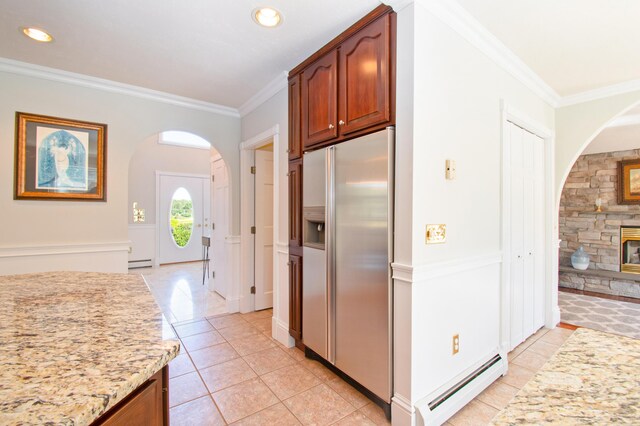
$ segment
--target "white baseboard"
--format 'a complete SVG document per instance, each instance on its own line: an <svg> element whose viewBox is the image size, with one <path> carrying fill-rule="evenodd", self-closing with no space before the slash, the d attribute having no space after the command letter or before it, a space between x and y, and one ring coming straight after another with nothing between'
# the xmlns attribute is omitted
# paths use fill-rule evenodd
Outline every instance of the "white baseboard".
<svg viewBox="0 0 640 426"><path fill-rule="evenodd" d="M272 337L282 344L286 347L292 347L296 344L294 340L289 334L289 330L287 324L279 320L275 317L272 317Z"/></svg>
<svg viewBox="0 0 640 426"><path fill-rule="evenodd" d="M228 313L235 313L240 311L240 301L239 299L235 299L227 298L226 301L226 308Z"/></svg>
<svg viewBox="0 0 640 426"><path fill-rule="evenodd" d="M545 327L552 329L556 327L561 321L561 314L560 309L558 305L555 305L552 310L552 320L550 324L545 324Z"/></svg>
<svg viewBox="0 0 640 426"><path fill-rule="evenodd" d="M392 398L391 408L392 412L391 418L393 426L416 426L416 421L415 409L409 400L400 394L396 393Z"/></svg>

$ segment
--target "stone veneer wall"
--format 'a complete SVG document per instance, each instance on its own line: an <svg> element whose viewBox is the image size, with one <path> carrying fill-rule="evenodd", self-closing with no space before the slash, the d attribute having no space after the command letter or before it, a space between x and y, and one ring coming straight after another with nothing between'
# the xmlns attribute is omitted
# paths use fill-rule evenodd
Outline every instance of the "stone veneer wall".
<svg viewBox="0 0 640 426"><path fill-rule="evenodd" d="M640 149L634 150L584 155L580 156L574 165L565 183L561 196L559 218L560 251L559 262L561 266L571 266L570 256L581 244L591 257L589 269L613 271L620 271L620 226L640 226L640 205L617 205L618 161L640 158ZM640 297L640 283L603 277L583 276L578 273L566 273L560 272L560 286L634 297ZM598 197L602 199L602 213L595 213L595 201Z"/></svg>

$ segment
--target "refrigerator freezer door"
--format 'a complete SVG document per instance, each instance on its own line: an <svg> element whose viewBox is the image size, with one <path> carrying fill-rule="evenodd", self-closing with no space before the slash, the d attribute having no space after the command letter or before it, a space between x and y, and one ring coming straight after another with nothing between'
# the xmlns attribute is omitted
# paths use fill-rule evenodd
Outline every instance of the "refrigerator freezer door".
<svg viewBox="0 0 640 426"><path fill-rule="evenodd" d="M327 359L327 306L326 263L325 250L303 245L303 270L302 309L303 322L302 339L304 344L323 357ZM326 150L322 149L314 152L304 154L303 161L303 213L311 208L315 212L324 210L326 199Z"/></svg>
<svg viewBox="0 0 640 426"><path fill-rule="evenodd" d="M335 326L330 331L330 340L335 341L335 365L344 372L384 400L390 403L391 389L391 337L390 311L391 296L390 273L392 213L393 169L393 128L340 144L335 147L335 207L334 211L335 235L335 308Z"/></svg>

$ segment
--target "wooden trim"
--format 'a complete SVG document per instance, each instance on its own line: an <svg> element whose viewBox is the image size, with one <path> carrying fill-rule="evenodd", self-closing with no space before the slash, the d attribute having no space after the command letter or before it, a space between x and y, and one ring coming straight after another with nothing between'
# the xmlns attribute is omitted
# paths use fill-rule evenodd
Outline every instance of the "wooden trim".
<svg viewBox="0 0 640 426"><path fill-rule="evenodd" d="M560 328L571 330L575 330L581 327L562 322L560 323L559 323L557 327Z"/></svg>
<svg viewBox="0 0 640 426"><path fill-rule="evenodd" d="M392 7L382 4L381 4L365 16L342 33L329 42L316 52L294 68L289 73L290 77L301 72L305 68L323 56L330 51L338 46L354 34L378 18L393 11Z"/></svg>

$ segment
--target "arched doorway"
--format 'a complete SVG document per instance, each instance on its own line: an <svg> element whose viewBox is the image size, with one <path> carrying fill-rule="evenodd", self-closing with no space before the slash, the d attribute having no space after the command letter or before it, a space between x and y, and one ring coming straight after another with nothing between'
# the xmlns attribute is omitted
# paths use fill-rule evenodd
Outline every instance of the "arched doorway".
<svg viewBox="0 0 640 426"><path fill-rule="evenodd" d="M167 131L151 136L138 144L129 164L129 208L127 212L132 250L129 256L129 265L132 273L141 273L145 278L156 300L170 322L179 322L227 312L223 283L229 278L225 242L229 234L230 186L226 163L218 151L206 140L189 132ZM208 271L203 268L203 236L209 239L210 262ZM215 191L214 168L218 178L218 189L221 181L225 186L225 191Z"/></svg>
<svg viewBox="0 0 640 426"><path fill-rule="evenodd" d="M565 177L560 195L558 227L560 243L559 256L559 292L558 297L562 322L640 338L640 273L640 241L634 236L640 226L640 195L633 197L623 196L625 184L629 193L634 194L633 177L640 176L640 105L635 105L609 121L596 136L587 141ZM587 270L575 269L570 256L581 247L589 257ZM638 172L634 172L633 163L639 163ZM632 186L624 183L625 176Z"/></svg>

